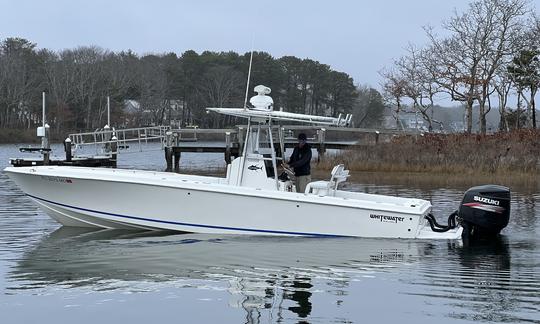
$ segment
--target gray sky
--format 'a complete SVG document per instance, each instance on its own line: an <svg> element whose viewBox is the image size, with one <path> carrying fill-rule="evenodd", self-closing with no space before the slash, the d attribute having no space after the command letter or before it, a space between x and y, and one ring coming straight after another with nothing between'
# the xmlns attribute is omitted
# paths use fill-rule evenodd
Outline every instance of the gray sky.
<svg viewBox="0 0 540 324"><path fill-rule="evenodd" d="M287 55L313 59L351 75L357 84L367 84L379 88L379 70L404 53L404 49L409 42L421 45L427 42L422 26L429 24L438 27L443 20L451 16L454 9L461 11L467 8L468 0L433 0L317 1L292 0L256 1L230 1L208 0L187 1L159 0L147 1L129 0L93 0L89 1L59 0L38 1L20 0L0 0L0 40L9 37L23 37L35 43L40 47L57 50L85 45L97 45L106 49L117 51L130 49L139 54L173 52L180 54L190 48L200 53L204 50L245 52L250 50L253 37L254 49L268 52L275 57ZM535 7L540 9L540 0L533 0Z"/></svg>

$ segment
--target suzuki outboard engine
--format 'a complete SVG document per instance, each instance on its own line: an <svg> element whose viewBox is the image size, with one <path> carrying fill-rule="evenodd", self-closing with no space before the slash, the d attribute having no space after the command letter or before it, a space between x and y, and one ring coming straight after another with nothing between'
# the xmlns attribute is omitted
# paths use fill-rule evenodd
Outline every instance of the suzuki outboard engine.
<svg viewBox="0 0 540 324"><path fill-rule="evenodd" d="M461 220L463 231L462 237L464 240L473 238L491 236L497 235L509 223L510 207L510 190L506 187L494 185L484 185L471 188L466 192L464 196L458 212L458 216Z"/></svg>

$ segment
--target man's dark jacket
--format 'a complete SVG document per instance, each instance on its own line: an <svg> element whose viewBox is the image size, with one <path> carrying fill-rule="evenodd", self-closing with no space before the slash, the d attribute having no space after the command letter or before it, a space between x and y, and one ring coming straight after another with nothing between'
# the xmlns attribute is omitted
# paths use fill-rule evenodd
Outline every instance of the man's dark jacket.
<svg viewBox="0 0 540 324"><path fill-rule="evenodd" d="M294 168L295 176L299 176L310 175L310 162L312 157L312 153L311 146L306 142L301 149L297 145L294 149L289 162L289 166Z"/></svg>

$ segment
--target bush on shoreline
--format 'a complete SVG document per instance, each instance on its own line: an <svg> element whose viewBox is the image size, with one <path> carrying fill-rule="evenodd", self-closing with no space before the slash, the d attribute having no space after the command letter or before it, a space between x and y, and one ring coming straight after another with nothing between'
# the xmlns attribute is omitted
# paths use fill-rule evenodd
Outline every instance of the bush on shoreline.
<svg viewBox="0 0 540 324"><path fill-rule="evenodd" d="M364 146L335 155L327 155L319 164L318 168L329 169L335 164L344 163L350 169L354 171L397 172L424 172L474 174L536 174L540 169L540 130L519 130L508 133L498 133L487 135L465 134L425 134L421 136L415 136L407 135L395 137L391 142Z"/></svg>
<svg viewBox="0 0 540 324"><path fill-rule="evenodd" d="M36 129L20 129L4 128L0 130L0 144L28 143L40 143L40 139L36 135Z"/></svg>
<svg viewBox="0 0 540 324"><path fill-rule="evenodd" d="M2 128L0 131L0 144L17 144L21 143L28 144L36 144L41 143L41 138L37 137L37 133L36 128L27 129L27 128L20 129L6 128ZM63 134L68 134L71 132L67 131L65 132L52 132L50 135L50 143L63 143L66 135Z"/></svg>

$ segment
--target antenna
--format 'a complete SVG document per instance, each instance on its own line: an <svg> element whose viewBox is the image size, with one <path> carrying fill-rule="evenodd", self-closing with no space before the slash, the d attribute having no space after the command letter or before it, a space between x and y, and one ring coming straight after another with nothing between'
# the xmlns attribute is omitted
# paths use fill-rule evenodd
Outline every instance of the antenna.
<svg viewBox="0 0 540 324"><path fill-rule="evenodd" d="M107 125L111 126L110 125L110 98L111 97L107 96Z"/></svg>
<svg viewBox="0 0 540 324"><path fill-rule="evenodd" d="M250 81L250 77L252 65L253 53L253 45L254 41L253 40L253 35L252 38L252 42L250 58L248 73L246 89L245 96L244 106L244 110L247 110L247 104L249 88Z"/></svg>

